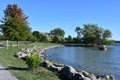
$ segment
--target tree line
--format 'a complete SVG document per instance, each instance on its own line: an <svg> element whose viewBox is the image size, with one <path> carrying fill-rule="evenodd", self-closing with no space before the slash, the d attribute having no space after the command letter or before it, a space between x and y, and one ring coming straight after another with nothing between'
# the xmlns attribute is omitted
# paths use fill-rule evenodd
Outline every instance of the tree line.
<svg viewBox="0 0 120 80"><path fill-rule="evenodd" d="M3 40L9 40L18 41L16 42L20 41L24 41L41 42L45 42L62 43L74 43L89 44L93 44L91 45L98 44L111 44L114 42L107 39L107 38L111 37L112 34L110 30L106 29L106 30L101 27L100 27L96 24L86 24L82 25L85 27L83 29L79 27L79 26L75 28L75 32L77 33L77 37L73 38L72 37L70 34L69 36L65 38L64 35L65 35L65 31L62 29L58 27L54 29L47 33L43 33L38 31L34 31L32 32L27 19L29 19L27 18L29 17L24 14L22 9L20 8L15 4L9 4L4 11L4 17L2 17L0 26L0 30L2 34L0 34L0 39Z"/></svg>
<svg viewBox="0 0 120 80"><path fill-rule="evenodd" d="M77 37L75 38L73 38L69 35L67 39L68 41L67 42L81 43L84 44L89 45L87 44L94 45L109 44L113 44L114 42L114 40L109 40L108 38L112 37L112 32L108 29L104 29L101 27L100 27L96 24L85 24L84 23L83 28L80 28L79 26L75 28L75 32L77 33Z"/></svg>

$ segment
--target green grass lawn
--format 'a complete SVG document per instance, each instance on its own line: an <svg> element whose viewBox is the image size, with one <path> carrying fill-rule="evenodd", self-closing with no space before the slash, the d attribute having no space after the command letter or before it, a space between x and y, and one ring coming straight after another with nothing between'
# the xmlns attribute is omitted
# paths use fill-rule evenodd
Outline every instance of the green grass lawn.
<svg viewBox="0 0 120 80"><path fill-rule="evenodd" d="M41 67L39 69L31 70L33 71L29 70L28 69L28 68L26 64L25 65L25 61L22 60L17 58L14 56L16 52L20 51L21 48L25 48L29 47L29 48L34 46L38 46L44 48L48 47L49 46L56 45L58 44L46 43L30 43L32 44L23 45L25 46L15 47L9 47L8 50L5 48L0 48L0 64L4 65L7 69L11 71L19 80L60 80L59 77L58 75L57 77L57 74L50 71Z"/></svg>

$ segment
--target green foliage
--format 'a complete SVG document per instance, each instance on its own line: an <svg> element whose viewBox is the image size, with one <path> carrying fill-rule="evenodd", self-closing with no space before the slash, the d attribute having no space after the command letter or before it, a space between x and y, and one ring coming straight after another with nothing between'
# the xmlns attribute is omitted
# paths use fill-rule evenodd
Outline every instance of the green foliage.
<svg viewBox="0 0 120 80"><path fill-rule="evenodd" d="M110 30L105 30L103 33L103 38L105 39L111 37L111 33L112 34Z"/></svg>
<svg viewBox="0 0 120 80"><path fill-rule="evenodd" d="M47 33L42 33L38 31L33 31L32 35L37 38L35 40L38 42L51 42L52 40L52 36Z"/></svg>
<svg viewBox="0 0 120 80"><path fill-rule="evenodd" d="M84 24L83 35L85 45L86 44L97 44L97 43L99 39L99 29L98 25L94 24Z"/></svg>
<svg viewBox="0 0 120 80"><path fill-rule="evenodd" d="M33 55L28 56L26 62L26 63L30 69L37 68L39 67L41 62L42 62L42 58L40 58L37 54L33 54Z"/></svg>
<svg viewBox="0 0 120 80"><path fill-rule="evenodd" d="M67 39L67 42L72 42L73 40L70 34Z"/></svg>
<svg viewBox="0 0 120 80"><path fill-rule="evenodd" d="M36 41L39 41L40 35L39 31L33 31L32 35L36 37Z"/></svg>
<svg viewBox="0 0 120 80"><path fill-rule="evenodd" d="M29 41L36 42L37 40L37 39L33 34L29 39Z"/></svg>
<svg viewBox="0 0 120 80"><path fill-rule="evenodd" d="M57 36L64 37L65 33L65 31L60 28L56 28L50 31L51 36L52 35Z"/></svg>
<svg viewBox="0 0 120 80"><path fill-rule="evenodd" d="M3 38L3 37L0 33L0 40L4 39Z"/></svg>
<svg viewBox="0 0 120 80"><path fill-rule="evenodd" d="M63 38L58 36L54 36L52 40L53 43L59 43L63 42Z"/></svg>
<svg viewBox="0 0 120 80"><path fill-rule="evenodd" d="M73 37L72 39L71 35L67 35L69 36L66 38L65 37L65 42L70 43L74 42L73 41Z"/></svg>
<svg viewBox="0 0 120 80"><path fill-rule="evenodd" d="M78 40L73 39L77 42L79 41L79 43L82 42L85 44L91 44L91 45L104 43L105 44L109 43L105 40L107 40L107 38L111 37L111 33L112 34L110 30L105 30L97 25L98 24L86 24L82 25L85 27L82 29L80 27L76 27L75 32L77 32L77 39ZM80 38L81 34L83 37L84 38L79 39L78 38Z"/></svg>
<svg viewBox="0 0 120 80"><path fill-rule="evenodd" d="M83 30L78 26L77 28L76 26L75 32L77 32L77 39L80 39L82 35Z"/></svg>
<svg viewBox="0 0 120 80"><path fill-rule="evenodd" d="M103 39L101 40L102 44L107 45L105 44L110 45L112 44L113 45L114 44L114 40L111 40Z"/></svg>

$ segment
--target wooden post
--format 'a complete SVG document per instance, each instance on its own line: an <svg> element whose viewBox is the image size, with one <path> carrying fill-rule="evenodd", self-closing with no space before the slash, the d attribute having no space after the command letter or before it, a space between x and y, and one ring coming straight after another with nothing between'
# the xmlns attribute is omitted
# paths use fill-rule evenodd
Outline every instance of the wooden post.
<svg viewBox="0 0 120 80"><path fill-rule="evenodd" d="M6 46L8 51L8 39L6 42L7 45Z"/></svg>

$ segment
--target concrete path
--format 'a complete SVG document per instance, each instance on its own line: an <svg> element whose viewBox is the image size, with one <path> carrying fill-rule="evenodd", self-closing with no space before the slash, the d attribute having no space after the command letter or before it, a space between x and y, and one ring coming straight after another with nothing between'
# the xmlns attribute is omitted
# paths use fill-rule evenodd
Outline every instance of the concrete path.
<svg viewBox="0 0 120 80"><path fill-rule="evenodd" d="M0 67L0 80L19 80L7 70L5 68L5 66L4 68L1 64Z"/></svg>

